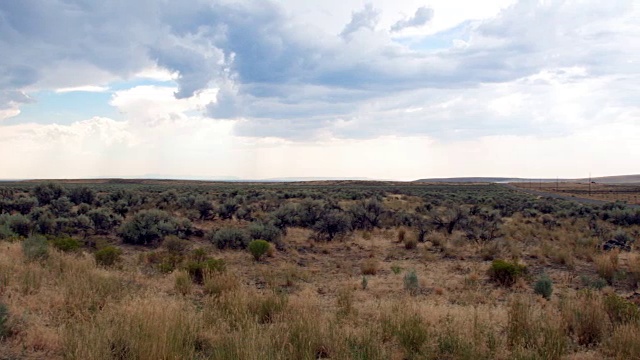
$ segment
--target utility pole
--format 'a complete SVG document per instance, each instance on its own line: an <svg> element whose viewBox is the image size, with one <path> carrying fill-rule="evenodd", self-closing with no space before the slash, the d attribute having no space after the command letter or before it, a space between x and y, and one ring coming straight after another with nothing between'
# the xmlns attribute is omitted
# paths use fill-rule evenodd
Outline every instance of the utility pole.
<svg viewBox="0 0 640 360"><path fill-rule="evenodd" d="M556 186L556 190L558 193L559 189L559 177L557 177Z"/></svg>
<svg viewBox="0 0 640 360"><path fill-rule="evenodd" d="M589 196L591 196L591 172L589 174L589 188L588 186L589 190L588 190L589 192Z"/></svg>

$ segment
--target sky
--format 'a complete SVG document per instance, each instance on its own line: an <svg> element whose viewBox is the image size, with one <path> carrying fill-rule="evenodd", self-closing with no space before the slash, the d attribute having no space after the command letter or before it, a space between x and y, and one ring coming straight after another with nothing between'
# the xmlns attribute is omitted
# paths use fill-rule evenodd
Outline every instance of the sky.
<svg viewBox="0 0 640 360"><path fill-rule="evenodd" d="M640 2L635 0L597 1L529 0L464 1L460 0L323 0L188 0L182 1L0 0L0 179L51 178L144 177L215 179L253 179L319 177L412 180L422 178L476 176L573 178L640 173Z"/></svg>

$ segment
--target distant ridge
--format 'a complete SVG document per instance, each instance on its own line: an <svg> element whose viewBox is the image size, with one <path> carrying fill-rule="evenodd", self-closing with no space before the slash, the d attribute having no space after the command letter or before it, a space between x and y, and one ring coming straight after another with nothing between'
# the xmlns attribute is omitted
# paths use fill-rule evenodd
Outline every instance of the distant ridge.
<svg viewBox="0 0 640 360"><path fill-rule="evenodd" d="M522 181L522 179L515 178L493 177L455 177L451 178L434 178L420 179L413 182L434 183L492 183L513 182Z"/></svg>
<svg viewBox="0 0 640 360"><path fill-rule="evenodd" d="M588 182L590 178L578 178L574 179L558 178L519 178L497 177L453 177L451 178L432 178L420 179L413 182L422 183L498 183L521 182L554 182L558 181L563 182ZM617 176L595 177L591 178L591 181L603 184L633 184L640 183L640 174L635 175L623 175Z"/></svg>

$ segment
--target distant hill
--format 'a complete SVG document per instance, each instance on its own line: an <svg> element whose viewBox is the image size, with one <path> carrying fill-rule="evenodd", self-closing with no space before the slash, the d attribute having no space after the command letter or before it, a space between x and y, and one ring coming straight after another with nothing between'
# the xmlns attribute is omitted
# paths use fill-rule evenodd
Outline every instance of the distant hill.
<svg viewBox="0 0 640 360"><path fill-rule="evenodd" d="M426 183L497 183L520 182L554 182L558 181L563 182L588 182L589 178L567 179L545 178L541 179L537 178L523 178L491 177L456 177L452 178L429 178L417 180L413 182ZM617 176L595 177L591 178L591 181L603 184L629 184L640 183L640 174L636 175L625 175Z"/></svg>
<svg viewBox="0 0 640 360"><path fill-rule="evenodd" d="M522 179L513 178L495 177L456 177L452 178L434 178L420 179L413 182L434 183L494 183L513 182L522 181Z"/></svg>
<svg viewBox="0 0 640 360"><path fill-rule="evenodd" d="M603 184L640 184L640 173L635 175L623 175L617 176L595 177L590 180ZM577 179L576 181L581 182L588 182L589 178L585 178L581 179Z"/></svg>

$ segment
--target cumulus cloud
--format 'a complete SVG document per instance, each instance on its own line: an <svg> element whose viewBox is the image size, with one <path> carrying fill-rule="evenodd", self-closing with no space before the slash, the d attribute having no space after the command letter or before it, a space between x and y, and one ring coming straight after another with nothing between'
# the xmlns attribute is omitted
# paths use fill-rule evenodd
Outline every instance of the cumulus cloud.
<svg viewBox="0 0 640 360"><path fill-rule="evenodd" d="M416 10L415 14L411 18L398 21L390 28L391 32L398 32L407 28L424 26L433 18L434 14L434 10L430 8L425 7L421 7Z"/></svg>

